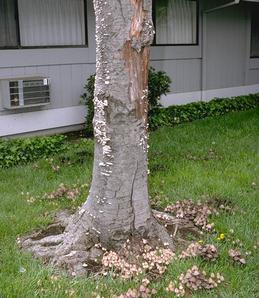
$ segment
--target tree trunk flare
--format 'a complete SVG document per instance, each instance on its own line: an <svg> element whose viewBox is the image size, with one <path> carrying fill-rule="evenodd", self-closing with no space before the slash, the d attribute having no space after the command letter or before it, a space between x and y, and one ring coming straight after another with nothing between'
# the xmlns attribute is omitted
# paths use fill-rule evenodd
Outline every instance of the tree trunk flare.
<svg viewBox="0 0 259 298"><path fill-rule="evenodd" d="M95 141L96 140L92 183L88 198L84 204L71 219L64 232L57 240L53 262L60 266L70 264L72 272L80 272L83 263L91 254L96 255L91 249L97 242L109 249L117 249L130 237L137 234L143 237L157 237L173 246L172 240L167 233L164 227L160 226L153 215L149 204L147 182L148 178L147 157L148 146L147 117L148 101L147 103L148 86L149 47L153 40L152 5L152 0L94 0L94 5L96 17L96 38L97 48L95 94L94 103L95 107L94 124ZM32 245L28 241L28 246Z"/></svg>

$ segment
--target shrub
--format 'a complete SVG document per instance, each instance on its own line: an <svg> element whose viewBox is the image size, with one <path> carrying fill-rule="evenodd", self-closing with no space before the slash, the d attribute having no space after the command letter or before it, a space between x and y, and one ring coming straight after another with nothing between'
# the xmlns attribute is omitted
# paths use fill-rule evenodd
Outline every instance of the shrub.
<svg viewBox="0 0 259 298"><path fill-rule="evenodd" d="M87 109L86 122L86 126L85 130L86 132L86 136L92 136L93 134L93 122L92 124L94 113L94 102L93 104L94 97L95 79L95 75L96 74L92 75L88 78L86 83L84 87L85 91L81 96L81 97L84 101L86 105Z"/></svg>
<svg viewBox="0 0 259 298"><path fill-rule="evenodd" d="M154 68L150 67L148 77L149 90L148 95L149 107L149 111L155 108L160 107L160 99L161 95L166 95L170 90L171 79L165 72L161 71L156 71ZM92 123L94 114L94 105L93 103L94 95L95 75L91 75L88 79L84 87L85 91L81 97L84 101L87 107L86 126L86 136L93 136L93 127Z"/></svg>
<svg viewBox="0 0 259 298"><path fill-rule="evenodd" d="M24 164L28 162L33 161L39 158L45 158L51 155L56 154L66 149L66 137L62 135L55 135L57 136L31 138L8 140L0 140L0 168L8 168L20 164Z"/></svg>
<svg viewBox="0 0 259 298"><path fill-rule="evenodd" d="M152 67L150 67L148 77L148 84L149 88L148 92L149 112L153 109L161 106L160 103L160 99L162 95L166 95L170 90L171 79L170 78L164 71L157 71Z"/></svg>
<svg viewBox="0 0 259 298"><path fill-rule="evenodd" d="M56 160L60 163L69 165L82 164L88 160L88 161L92 161L92 159L94 155L94 142L92 139L88 138L80 138L80 142L72 143L69 144L69 150L65 151L64 153L58 154Z"/></svg>
<svg viewBox="0 0 259 298"><path fill-rule="evenodd" d="M242 96L230 98L215 99L208 102L204 102L200 101L184 105L179 105L171 106L167 108L160 108L152 109L149 115L149 120L150 128L154 130L155 129L162 126L172 126L180 123L192 121L208 117L214 117L226 114L226 113L238 111L243 111L255 108L259 106L259 94L252 95Z"/></svg>

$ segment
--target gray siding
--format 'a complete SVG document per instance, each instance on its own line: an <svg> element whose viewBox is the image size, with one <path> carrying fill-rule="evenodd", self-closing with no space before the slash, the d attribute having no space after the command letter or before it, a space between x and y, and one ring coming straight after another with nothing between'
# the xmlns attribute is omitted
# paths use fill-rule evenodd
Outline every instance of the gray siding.
<svg viewBox="0 0 259 298"><path fill-rule="evenodd" d="M250 50L251 22L249 12L249 3L245 3L210 13L204 18L201 11L229 1L214 1L200 0L199 34L199 46L155 46L151 48L151 65L158 69L166 71L172 79L171 93L198 92L203 89L207 90L212 89L259 84L259 59L250 59ZM87 1L88 11L88 47L82 48L31 49L17 50L0 50L0 78L43 75L51 78L51 105L45 107L29 110L34 111L70 107L80 105L80 98L86 78L95 72L95 22L92 1ZM0 116L5 115L25 112L23 111L9 111L4 109L0 99Z"/></svg>
<svg viewBox="0 0 259 298"><path fill-rule="evenodd" d="M215 11L204 15L202 11L230 2L225 0L219 1L210 1L202 0L200 3L199 46L168 46L152 47L151 54L151 65L158 69L166 71L171 77L173 82L171 87L172 93L194 92L195 91L226 88L259 84L259 59L250 59L250 38L251 34L250 3L244 3Z"/></svg>
<svg viewBox="0 0 259 298"><path fill-rule="evenodd" d="M0 78L20 77L25 76L45 76L51 78L51 104L41 109L48 109L61 108L79 105L80 103L80 95L82 94L85 81L89 76L95 72L95 34L94 13L91 1L87 1L88 9L88 15L87 19L88 23L88 47L78 48L33 49L5 50L0 50ZM4 115L25 112L21 110L17 111L14 110L10 111L3 109L3 104L0 99L0 115ZM28 111L40 110L38 109L25 110Z"/></svg>
<svg viewBox="0 0 259 298"><path fill-rule="evenodd" d="M259 80L259 69L250 69L247 76L247 83L248 81L247 85L249 85L258 84Z"/></svg>
<svg viewBox="0 0 259 298"><path fill-rule="evenodd" d="M204 71L206 82L204 86L205 89L216 89L245 85L245 77L247 49L247 28L248 16L246 6L240 5L226 8L216 11L210 12L206 17L206 24L205 22L206 29L205 50L206 56L204 60L206 64Z"/></svg>
<svg viewBox="0 0 259 298"><path fill-rule="evenodd" d="M150 63L154 68L166 71L166 72L170 77L172 81L171 90L173 93L188 92L196 91L200 90L201 86L201 58L194 58L192 59L186 59L158 60L154 60Z"/></svg>

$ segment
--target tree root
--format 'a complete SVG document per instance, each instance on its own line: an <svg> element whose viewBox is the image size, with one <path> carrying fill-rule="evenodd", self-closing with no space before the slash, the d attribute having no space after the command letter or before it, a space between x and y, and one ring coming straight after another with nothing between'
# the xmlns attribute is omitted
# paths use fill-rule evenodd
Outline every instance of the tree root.
<svg viewBox="0 0 259 298"><path fill-rule="evenodd" d="M181 247L186 246L190 243L188 242L190 241L186 240L186 235L190 234L196 238L200 238L200 231L190 220L183 218L177 218L165 212L162 212L152 209L152 212L154 216L160 224L164 226L169 234L170 234L170 238L173 239L175 247Z"/></svg>
<svg viewBox="0 0 259 298"><path fill-rule="evenodd" d="M90 226L90 221L83 226L78 218L78 214L69 217L67 213L61 212L55 216L56 222L48 226L46 229L34 232L31 234L16 240L22 250L32 253L36 257L41 259L45 262L63 269L69 274L73 276L78 276L83 275L100 270L101 259L106 249L101 246L96 237L91 231ZM167 245L171 250L175 250L175 243L186 244L188 241L176 236L184 234L183 231L188 231L195 235L199 234L199 230L188 220L176 218L166 213L152 210L153 216L150 229L148 236L155 244L154 239L158 239L156 245Z"/></svg>
<svg viewBox="0 0 259 298"><path fill-rule="evenodd" d="M200 233L199 229L189 220L188 219L180 218L173 217L173 216L165 212L162 212L152 209L152 212L155 218L162 224L167 228L167 230L171 227L174 231L172 237L176 237L177 232L180 231L185 230L190 232L195 235L199 235Z"/></svg>

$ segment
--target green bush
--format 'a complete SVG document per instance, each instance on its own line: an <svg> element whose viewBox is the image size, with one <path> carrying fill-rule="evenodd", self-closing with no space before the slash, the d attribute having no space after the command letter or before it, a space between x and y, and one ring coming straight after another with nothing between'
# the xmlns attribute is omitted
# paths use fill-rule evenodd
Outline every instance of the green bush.
<svg viewBox="0 0 259 298"><path fill-rule="evenodd" d="M60 163L65 165L69 165L82 164L87 161L92 161L94 154L94 142L92 139L88 138L80 138L80 142L72 143L69 144L69 149L62 153L57 156L56 160Z"/></svg>
<svg viewBox="0 0 259 298"><path fill-rule="evenodd" d="M230 98L215 99L208 102L203 102L201 101L183 105L179 105L171 106L167 108L158 108L150 110L149 119L149 124L151 129L155 129L162 126L172 126L181 123L188 122L208 117L214 117L223 115L230 112L243 111L255 108L259 106L259 94L252 95L242 96Z"/></svg>
<svg viewBox="0 0 259 298"><path fill-rule="evenodd" d="M171 79L169 77L165 72L161 71L156 71L154 68L150 67L149 71L148 80L149 90L148 94L149 110L150 111L155 108L161 107L159 102L161 95L166 95L170 90ZM88 79L84 87L85 91L81 97L84 101L87 107L86 126L86 136L93 136L93 127L92 123L94 114L94 105L93 103L94 95L95 75L91 75Z"/></svg>
<svg viewBox="0 0 259 298"><path fill-rule="evenodd" d="M94 102L93 104L94 97L95 79L95 75L96 74L92 75L88 78L86 83L84 87L85 91L81 96L81 97L84 101L87 108L86 123L86 129L85 127L86 136L92 136L93 134L93 122L92 124L94 113Z"/></svg>
<svg viewBox="0 0 259 298"><path fill-rule="evenodd" d="M45 158L51 155L64 151L66 148L66 137L62 135L55 135L57 136L43 137L27 138L23 139L5 140L0 140L0 168L8 168L20 164L24 164L28 162L33 161L40 158Z"/></svg>
<svg viewBox="0 0 259 298"><path fill-rule="evenodd" d="M170 78L165 72L161 71L157 71L152 67L150 67L148 77L148 87L149 85L148 95L149 111L153 110L152 109L160 107L160 99L162 95L166 95L170 90L171 79Z"/></svg>

